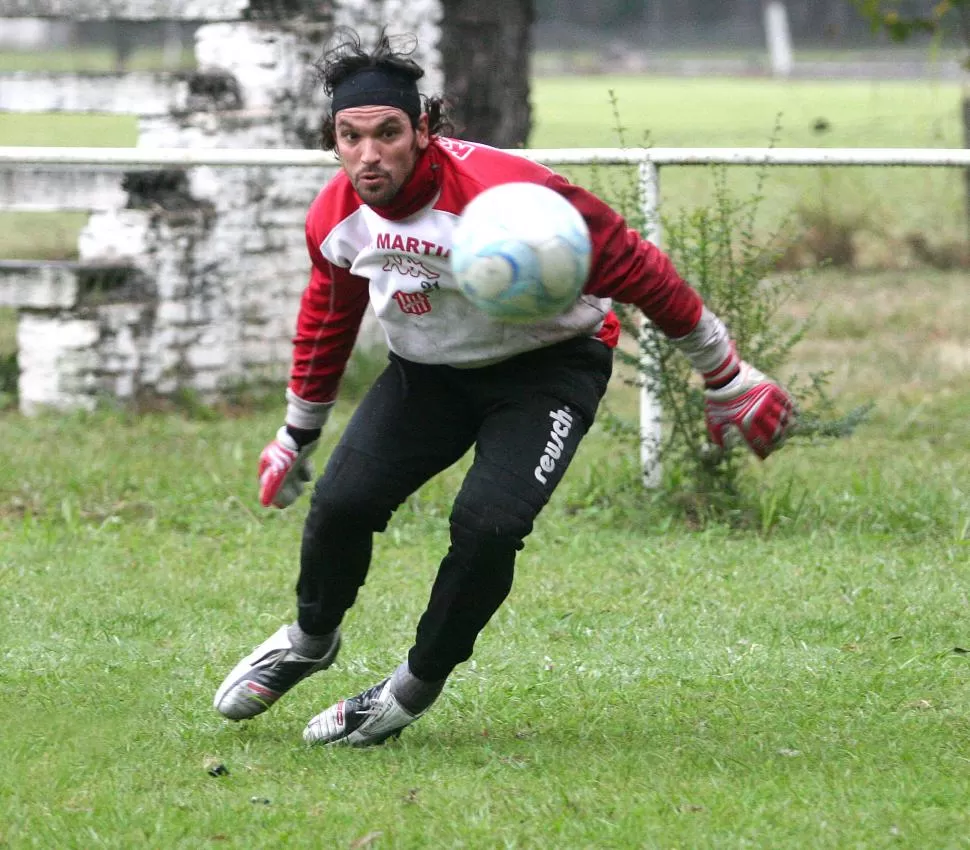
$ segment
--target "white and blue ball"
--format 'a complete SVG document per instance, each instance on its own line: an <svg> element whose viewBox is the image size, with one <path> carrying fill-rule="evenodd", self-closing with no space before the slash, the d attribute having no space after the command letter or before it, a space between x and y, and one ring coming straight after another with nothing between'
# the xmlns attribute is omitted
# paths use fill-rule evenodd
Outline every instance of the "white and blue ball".
<svg viewBox="0 0 970 850"><path fill-rule="evenodd" d="M581 295L590 269L591 245L588 227L578 210L561 195L545 186L523 182L513 182L489 188L474 198L460 216L453 238L451 266L460 291L478 308L494 318L509 322L530 322L554 317L568 310Z"/></svg>

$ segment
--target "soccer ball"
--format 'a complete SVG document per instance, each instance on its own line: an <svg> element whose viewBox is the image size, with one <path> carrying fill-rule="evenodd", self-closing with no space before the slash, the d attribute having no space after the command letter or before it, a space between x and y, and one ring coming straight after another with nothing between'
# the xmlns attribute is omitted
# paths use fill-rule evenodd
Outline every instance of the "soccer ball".
<svg viewBox="0 0 970 850"><path fill-rule="evenodd" d="M514 182L491 187L472 199L460 217L453 237L451 267L460 291L477 307L492 317L507 322L528 322L553 317L567 310L580 296L589 273L591 254L590 235L584 219L574 206L552 189L534 183Z"/></svg>

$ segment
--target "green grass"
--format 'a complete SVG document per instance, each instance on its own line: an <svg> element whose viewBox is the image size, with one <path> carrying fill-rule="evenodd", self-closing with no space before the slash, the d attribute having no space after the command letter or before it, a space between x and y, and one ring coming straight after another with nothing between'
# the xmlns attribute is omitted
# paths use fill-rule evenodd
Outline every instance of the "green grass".
<svg viewBox="0 0 970 850"><path fill-rule="evenodd" d="M4 146L122 147L133 147L137 141L137 120L134 116L97 114L57 113L42 114L29 113L0 113L0 140Z"/></svg>
<svg viewBox="0 0 970 850"><path fill-rule="evenodd" d="M116 71L116 53L108 48L92 46L80 47L74 46L68 50L46 51L24 51L0 50L0 72L21 71L64 72L89 72L108 73ZM126 63L127 71L146 71L166 69L168 64L163 50L159 48L140 48L133 50ZM193 50L184 50L171 70L195 68L195 59Z"/></svg>
<svg viewBox="0 0 970 850"><path fill-rule="evenodd" d="M210 706L213 690L242 653L292 616L292 586L306 498L286 512L263 512L254 501L254 458L278 425L279 410L212 418L110 412L24 420L15 413L0 415L5 460L0 470L0 642L0 729L0 844L16 847L570 848L711 847L817 848L966 847L970 833L970 623L967 616L970 558L970 414L965 365L934 369L941 352L970 351L967 290L957 275L845 277L832 273L812 278L790 310L799 317L821 300L817 326L796 352L795 367L834 369L839 403L877 400L875 416L849 441L792 444L766 464L749 464L747 524L694 527L640 488L633 455L596 427L522 553L512 596L483 634L472 663L460 667L438 704L396 742L372 751L317 750L304 746L299 734L310 715L383 677L404 655L447 540L447 517L465 462L432 481L400 509L376 546L373 573L345 623L346 646L334 669L303 684L266 716L242 725L221 720ZM617 409L635 410L635 393L617 381L608 402ZM353 406L345 398L326 434L324 458ZM229 775L209 776L212 762L225 764Z"/></svg>
<svg viewBox="0 0 970 850"><path fill-rule="evenodd" d="M601 76L597 77L547 77L534 80L535 114L532 146L585 146L618 145L613 103L615 99L627 146L640 144L648 137L655 146L729 146L762 145L769 141L777 117L781 116L781 129L777 141L779 146L867 147L892 146L945 147L959 144L959 85L934 82L813 82L758 79L709 79ZM813 128L817 118L827 118L832 128L821 136Z"/></svg>
<svg viewBox="0 0 970 850"><path fill-rule="evenodd" d="M701 533L651 524L652 511L631 490L589 505L587 488L628 477L601 433L594 437L521 558L517 589L482 639L474 664L456 675L441 703L398 743L376 752L313 751L300 744L299 731L310 714L382 676L404 653L445 539L445 516L459 476L449 472L413 501L378 544L374 574L346 625L348 640L341 663L255 723L234 725L219 720L208 705L212 690L239 654L290 614L289 592L303 506L283 515L258 513L252 502L251 461L274 417L204 423L165 418L101 416L41 421L31 427L31 439L50 447L45 465L34 462L14 420L0 429L18 459L3 472L5 563L3 692L3 737L5 838L13 846L78 846L95 836L100 846L197 846L220 837L220 846L343 846L378 831L377 847L489 847L794 846L961 846L970 823L963 802L970 788L967 764L968 661L952 648L966 645L965 602L968 543L955 521L966 516L965 459L934 460L934 481L906 453L921 450L920 440L865 440L864 460L855 446L793 450L770 469L765 488L794 475L812 492L803 518L767 538L716 527ZM226 765L230 775L212 779L204 768L211 758ZM963 425L957 429L964 458L970 437Z"/></svg>
<svg viewBox="0 0 970 850"><path fill-rule="evenodd" d="M959 86L932 82L817 82L723 79L673 79L634 77L537 78L534 91L535 127L530 143L535 147L604 147L645 145L679 147L777 146L782 147L962 147ZM900 243L908 233L924 233L932 244L964 243L966 230L963 184L957 171L941 168L772 168L767 171L762 208L762 228L768 232L802 208L828 210L835 221L852 222L862 241L861 264L892 267L907 256ZM713 169L709 167L667 167L661 172L663 209L668 215L679 209L709 205L715 196ZM757 191L759 168L728 168L728 189L741 199ZM820 134L814 129L818 119L826 119L829 129ZM589 181L588 171L576 169L577 180Z"/></svg>
<svg viewBox="0 0 970 850"><path fill-rule="evenodd" d="M137 120L132 116L66 114L0 113L0 145L9 146L131 147L137 143ZM78 235L87 219L87 214L72 212L36 213L17 213L0 211L0 257L22 259L62 259L76 257Z"/></svg>

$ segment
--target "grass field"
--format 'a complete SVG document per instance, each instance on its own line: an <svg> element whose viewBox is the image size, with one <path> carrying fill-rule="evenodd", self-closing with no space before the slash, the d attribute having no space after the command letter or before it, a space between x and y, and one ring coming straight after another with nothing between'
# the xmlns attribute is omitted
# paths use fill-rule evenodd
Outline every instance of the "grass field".
<svg viewBox="0 0 970 850"><path fill-rule="evenodd" d="M535 81L535 127L531 142L534 147L636 146L707 147L755 146L802 147L960 147L959 90L955 85L929 83L808 82L724 79L588 78L545 78ZM767 170L759 227L770 233L787 219L799 223L821 219L851 230L857 245L857 263L864 267L896 267L910 262L906 247L909 234L921 234L935 247L965 244L966 225L962 181L953 169L903 168L775 168ZM661 172L663 209L668 214L709 204L715 194L711 167L671 167ZM759 190L760 168L728 168L726 184L733 195L742 199ZM814 129L824 121L824 133ZM577 179L589 179L579 169Z"/></svg>
<svg viewBox="0 0 970 850"><path fill-rule="evenodd" d="M790 372L827 369L840 408L874 400L874 414L853 438L836 442L793 441L780 455L745 469L746 500L735 520L698 525L640 487L634 452L595 427L522 554L512 594L431 712L393 744L370 751L319 750L303 746L299 732L312 713L379 680L405 654L447 539L447 517L464 463L431 482L401 508L376 545L373 573L345 624L346 645L335 668L303 684L266 716L242 725L223 721L211 708L212 692L240 655L292 616L292 586L305 499L286 512L265 512L255 503L255 458L280 421L281 409L136 415L122 410L27 420L12 412L0 413L0 640L4 648L0 676L0 847L23 848L576 848L957 848L970 846L970 470L970 295L964 273L902 270L848 276L835 270L809 275L789 309L796 318L818 311L811 331L795 352ZM944 144L955 143L956 91L844 85L796 98L794 88L723 82L630 82L587 80L536 83L537 146L609 144L611 87L634 135L651 128L655 144L761 144L778 105L799 106L786 144L807 144L806 125L827 102L834 144L913 144L938 119ZM958 179L893 173L913 181L898 221L934 221ZM704 197L705 176L671 174L664 183L670 198ZM612 411L634 416L637 396L617 380L607 399ZM12 144L39 125L0 115L0 139ZM345 397L327 431L324 458L354 405ZM830 179L799 170L805 188ZM872 198L895 190L877 176ZM798 193L782 178L776 198ZM13 325L0 313L0 338ZM836 136L854 120L855 136Z"/></svg>
<svg viewBox="0 0 970 850"><path fill-rule="evenodd" d="M305 500L285 513L265 513L254 504L253 464L280 411L225 417L103 413L24 421L13 413L0 417L5 462L0 470L0 635L4 648L0 706L0 846L20 847L593 848L690 847L965 847L970 830L970 689L968 600L970 556L970 398L967 393L968 295L961 275L934 275L924 282L896 274L852 279L827 273L791 308L796 316L823 299L815 330L798 351L797 368L833 367L839 401L877 400L874 418L850 441L792 445L765 465L750 464L748 526L691 526L640 489L632 456L595 428L522 555L514 592L433 710L397 742L375 751L313 750L298 738L308 716L382 677L405 652L446 538L446 518L463 464L430 483L401 510L377 544L373 574L345 625L347 642L339 663L250 724L223 722L209 706L213 689L241 653L291 616L291 585ZM609 396L614 410L631 410L630 390L618 384ZM345 400L327 436L332 442L353 405ZM225 764L229 775L209 776L212 763Z"/></svg>
<svg viewBox="0 0 970 850"><path fill-rule="evenodd" d="M71 50L31 51L0 50L0 72L13 71L30 71L88 73L108 73L118 71L115 51L104 47L89 45L74 45ZM193 50L185 50L173 57L168 55L160 48L135 48L125 62L125 69L132 71L185 70L194 68L196 64Z"/></svg>

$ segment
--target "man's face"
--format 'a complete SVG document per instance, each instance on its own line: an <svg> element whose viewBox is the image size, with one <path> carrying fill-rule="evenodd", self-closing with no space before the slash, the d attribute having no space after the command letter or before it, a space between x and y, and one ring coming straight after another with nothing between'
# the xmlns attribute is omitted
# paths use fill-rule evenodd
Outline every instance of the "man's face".
<svg viewBox="0 0 970 850"><path fill-rule="evenodd" d="M402 109L386 106L364 106L341 109L335 117L336 149L342 165L357 193L366 204L373 206L385 206L390 203L411 175L420 151L424 150L429 144L427 115L421 115L417 129L412 128L408 115Z"/></svg>

